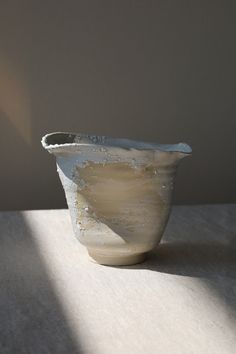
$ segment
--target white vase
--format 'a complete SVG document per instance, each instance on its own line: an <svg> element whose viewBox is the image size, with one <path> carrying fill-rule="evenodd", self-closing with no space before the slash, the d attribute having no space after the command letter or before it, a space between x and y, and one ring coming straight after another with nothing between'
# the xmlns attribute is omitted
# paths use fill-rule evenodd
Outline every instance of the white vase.
<svg viewBox="0 0 236 354"><path fill-rule="evenodd" d="M126 139L114 139L102 136L94 136L70 133L52 133L43 137L42 144L45 149L56 156L57 168L65 192L75 234L78 239L87 249L90 256L98 263L108 265L128 265L142 262L147 254L151 250L159 243L164 231L170 211L171 201L177 167L182 158L191 154L191 149L188 145L183 143L171 145L166 145L140 142Z"/></svg>

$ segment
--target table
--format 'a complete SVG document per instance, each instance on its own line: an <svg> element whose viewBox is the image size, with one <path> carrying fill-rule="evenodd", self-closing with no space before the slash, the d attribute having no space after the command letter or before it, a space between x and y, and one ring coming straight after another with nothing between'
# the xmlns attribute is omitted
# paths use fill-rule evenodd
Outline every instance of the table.
<svg viewBox="0 0 236 354"><path fill-rule="evenodd" d="M236 353L236 205L206 205L204 206L177 206L173 208L170 220L161 243L145 263L127 267L110 267L98 265L89 260L85 248L79 244L73 234L68 210L44 210L0 213L0 353L28 353L32 354L57 353L127 354L198 353L222 354Z"/></svg>

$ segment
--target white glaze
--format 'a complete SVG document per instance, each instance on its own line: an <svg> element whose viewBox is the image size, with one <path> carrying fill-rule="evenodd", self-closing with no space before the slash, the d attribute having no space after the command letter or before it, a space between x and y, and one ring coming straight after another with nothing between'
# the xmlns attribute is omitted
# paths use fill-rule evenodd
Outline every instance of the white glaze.
<svg viewBox="0 0 236 354"><path fill-rule="evenodd" d="M186 144L164 145L140 142L124 139L113 139L105 137L93 136L69 133L52 133L42 138L42 146L57 157L57 169L64 188L75 234L82 244L86 246L90 255L99 263L113 265L133 264L144 260L146 253L155 247L160 240L167 222L169 214L176 170L180 160L191 153L191 148Z"/></svg>

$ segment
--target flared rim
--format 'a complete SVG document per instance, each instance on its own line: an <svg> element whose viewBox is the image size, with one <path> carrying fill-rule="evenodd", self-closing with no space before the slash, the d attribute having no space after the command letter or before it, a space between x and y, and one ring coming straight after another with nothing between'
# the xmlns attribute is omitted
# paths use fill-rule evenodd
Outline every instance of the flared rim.
<svg viewBox="0 0 236 354"><path fill-rule="evenodd" d="M167 152L177 152L185 154L191 154L193 149L187 144L182 142L175 144L162 144L145 142L131 139L117 138L113 138L106 136L92 135L88 134L84 134L69 132L54 132L44 135L41 142L43 147L47 150L51 150L56 149L61 147L76 146L80 147L87 146L97 146L111 148L116 148L128 150L132 149L139 150L159 150Z"/></svg>

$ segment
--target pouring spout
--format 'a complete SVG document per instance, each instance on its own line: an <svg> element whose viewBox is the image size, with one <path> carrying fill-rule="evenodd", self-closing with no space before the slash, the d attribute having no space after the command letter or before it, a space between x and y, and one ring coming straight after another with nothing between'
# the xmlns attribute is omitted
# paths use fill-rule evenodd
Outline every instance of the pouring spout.
<svg viewBox="0 0 236 354"><path fill-rule="evenodd" d="M175 152L180 153L186 155L191 155L192 151L191 147L186 143L180 142L181 143L171 145L166 145L166 151L167 150L171 152ZM167 148L167 146L169 146L169 148Z"/></svg>
<svg viewBox="0 0 236 354"><path fill-rule="evenodd" d="M158 162L164 165L170 165L177 166L179 163L184 157L191 156L192 152L192 151L191 147L187 144L182 142L181 143L173 144L162 144L158 146L156 150L157 153L156 158Z"/></svg>
<svg viewBox="0 0 236 354"><path fill-rule="evenodd" d="M192 149L188 144L184 143L181 143L173 145L173 150L171 150L175 153L176 161L177 163L181 161L184 157L191 156L192 154Z"/></svg>
<svg viewBox="0 0 236 354"><path fill-rule="evenodd" d="M181 160L186 157L189 156L191 156L192 152L192 148L187 144L182 142L174 145L172 145L172 152L174 152L176 156L176 161Z"/></svg>

